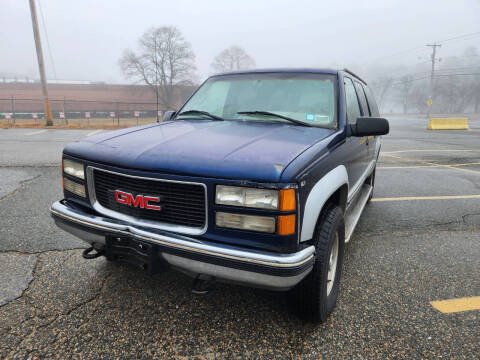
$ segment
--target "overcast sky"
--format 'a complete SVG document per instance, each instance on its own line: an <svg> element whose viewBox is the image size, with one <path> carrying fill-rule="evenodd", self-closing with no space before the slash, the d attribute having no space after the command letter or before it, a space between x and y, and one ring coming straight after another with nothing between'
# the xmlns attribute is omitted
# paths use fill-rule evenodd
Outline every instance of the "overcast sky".
<svg viewBox="0 0 480 360"><path fill-rule="evenodd" d="M391 1L385 0L349 1L301 0L243 0L234 2L225 0L135 0L128 1L114 0L38 0L43 11L52 55L58 79L127 82L118 66L118 60L124 48L135 48L137 40L146 29L153 26L176 25L193 47L200 81L212 72L210 65L215 55L228 46L235 44L245 48L255 59L258 67L341 67L355 65L363 66L373 61L406 64L420 61L417 57L428 56L430 50L425 47L396 56L389 55L434 41L480 31L480 0L409 0ZM38 73L28 0L0 0L0 73L38 78ZM469 39L446 42L440 50L440 55L445 56L462 52L468 46L477 46L480 50L480 35ZM53 80L54 74L46 40L42 29L44 49L48 78ZM38 15L42 23L41 14L37 5Z"/></svg>

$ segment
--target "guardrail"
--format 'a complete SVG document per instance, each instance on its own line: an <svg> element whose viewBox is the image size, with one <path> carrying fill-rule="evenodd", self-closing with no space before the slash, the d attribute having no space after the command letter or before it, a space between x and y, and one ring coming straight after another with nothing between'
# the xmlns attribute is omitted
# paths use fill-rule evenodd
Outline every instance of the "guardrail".
<svg viewBox="0 0 480 360"><path fill-rule="evenodd" d="M113 125L119 125L121 121L128 119L138 123L143 123L148 119L149 121L163 118L162 117L164 109L159 108L156 103L146 102L93 101L91 100L73 100L64 99L60 100L50 100L52 111L52 115L56 124L69 124L71 121L76 123L80 122L88 124L95 121L109 122ZM0 122L15 123L30 122L38 123L44 120L43 100L39 99L19 99L13 97L9 98L0 98Z"/></svg>

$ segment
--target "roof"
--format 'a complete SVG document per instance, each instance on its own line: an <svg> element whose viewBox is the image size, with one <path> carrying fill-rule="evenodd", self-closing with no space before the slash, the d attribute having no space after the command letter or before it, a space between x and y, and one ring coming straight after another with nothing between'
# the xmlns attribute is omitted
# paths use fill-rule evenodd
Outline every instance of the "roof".
<svg viewBox="0 0 480 360"><path fill-rule="evenodd" d="M324 68L266 68L264 69L255 69L236 71L226 72L213 75L213 76L232 75L240 74L263 73L313 73L326 74L330 74L337 75L339 70Z"/></svg>
<svg viewBox="0 0 480 360"><path fill-rule="evenodd" d="M318 68L266 68L264 69L255 69L236 71L226 72L213 75L213 76L236 75L246 74L263 73L306 73L329 74L336 75L340 72L345 72L353 76L366 84L364 80L357 75L346 68L342 69Z"/></svg>

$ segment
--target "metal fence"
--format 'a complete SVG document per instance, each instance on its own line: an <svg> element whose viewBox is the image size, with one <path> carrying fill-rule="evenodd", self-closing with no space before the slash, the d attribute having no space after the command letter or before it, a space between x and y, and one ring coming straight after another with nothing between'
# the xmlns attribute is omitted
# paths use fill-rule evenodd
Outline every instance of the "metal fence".
<svg viewBox="0 0 480 360"><path fill-rule="evenodd" d="M96 100L74 100L63 98L65 99L54 99L50 101L54 123L61 124L79 123L83 124L98 123L97 122L121 126L120 125L128 119L130 123L143 123L157 120L157 116L161 119L164 109L159 108L156 103L146 102L94 101ZM9 98L0 98L0 122L15 123L39 123L45 120L43 99L36 99L16 98L13 96Z"/></svg>

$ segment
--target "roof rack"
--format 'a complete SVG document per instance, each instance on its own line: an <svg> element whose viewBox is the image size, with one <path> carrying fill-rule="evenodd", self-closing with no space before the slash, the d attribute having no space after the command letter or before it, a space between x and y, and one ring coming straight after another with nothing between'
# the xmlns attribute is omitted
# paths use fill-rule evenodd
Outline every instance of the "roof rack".
<svg viewBox="0 0 480 360"><path fill-rule="evenodd" d="M366 86L367 84L367 82L357 75L351 71L346 68L345 68L342 70L357 78L363 82L365 83Z"/></svg>

